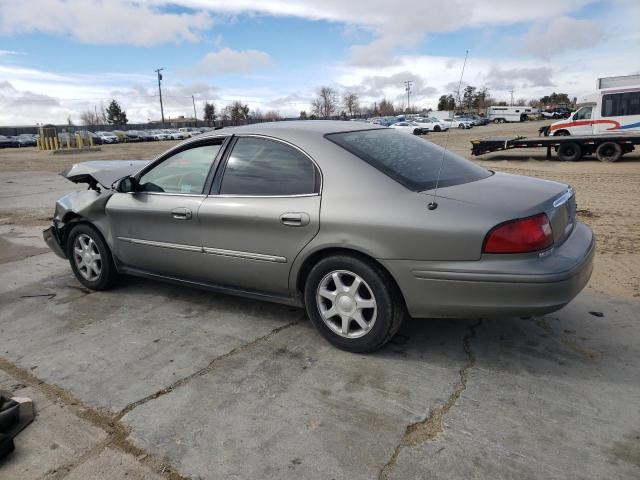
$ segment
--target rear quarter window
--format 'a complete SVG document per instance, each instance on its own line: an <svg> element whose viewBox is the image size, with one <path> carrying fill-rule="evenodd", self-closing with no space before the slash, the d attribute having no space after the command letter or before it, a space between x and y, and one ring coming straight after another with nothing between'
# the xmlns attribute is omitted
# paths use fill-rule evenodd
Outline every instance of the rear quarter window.
<svg viewBox="0 0 640 480"><path fill-rule="evenodd" d="M345 149L411 190L416 191L424 191L434 188L441 168L439 186L443 187L467 183L489 177L491 172L441 147L423 139L389 128L327 134L326 138Z"/></svg>

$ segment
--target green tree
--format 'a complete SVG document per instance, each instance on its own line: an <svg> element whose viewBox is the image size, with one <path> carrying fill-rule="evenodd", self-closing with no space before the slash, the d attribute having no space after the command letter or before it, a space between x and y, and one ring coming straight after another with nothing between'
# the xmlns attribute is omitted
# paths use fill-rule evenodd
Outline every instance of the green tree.
<svg viewBox="0 0 640 480"><path fill-rule="evenodd" d="M204 113L203 117L205 122L210 126L215 122L216 110L215 106L213 103L205 102L204 109Z"/></svg>
<svg viewBox="0 0 640 480"><path fill-rule="evenodd" d="M447 95L442 95L439 99L437 110L442 111L447 111L454 110L455 108L455 99L453 95L449 94Z"/></svg>
<svg viewBox="0 0 640 480"><path fill-rule="evenodd" d="M119 125L123 125L129 123L125 112L116 100L112 100L106 110L107 118L107 122L110 124Z"/></svg>

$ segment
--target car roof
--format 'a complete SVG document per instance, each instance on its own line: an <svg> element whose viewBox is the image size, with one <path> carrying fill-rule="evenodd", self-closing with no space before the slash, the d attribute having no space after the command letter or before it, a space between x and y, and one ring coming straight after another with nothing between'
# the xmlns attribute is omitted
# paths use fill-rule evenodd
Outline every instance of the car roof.
<svg viewBox="0 0 640 480"><path fill-rule="evenodd" d="M252 134L278 137L284 140L294 141L300 138L309 138L310 136L321 137L327 134L363 130L370 130L386 128L379 125L360 123L355 124L349 121L317 120L303 120L299 121L285 121L257 123L243 126L233 127L227 127L202 134L200 137L240 134Z"/></svg>

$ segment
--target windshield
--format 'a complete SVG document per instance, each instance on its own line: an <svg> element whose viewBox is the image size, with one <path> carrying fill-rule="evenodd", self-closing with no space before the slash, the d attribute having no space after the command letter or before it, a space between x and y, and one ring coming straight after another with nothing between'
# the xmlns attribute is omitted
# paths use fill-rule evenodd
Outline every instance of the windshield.
<svg viewBox="0 0 640 480"><path fill-rule="evenodd" d="M350 152L413 191L422 191L434 188L443 157L443 148L423 139L389 129L376 129L360 131L329 134L325 137ZM444 187L466 183L489 177L492 173L449 151L445 151L439 186Z"/></svg>

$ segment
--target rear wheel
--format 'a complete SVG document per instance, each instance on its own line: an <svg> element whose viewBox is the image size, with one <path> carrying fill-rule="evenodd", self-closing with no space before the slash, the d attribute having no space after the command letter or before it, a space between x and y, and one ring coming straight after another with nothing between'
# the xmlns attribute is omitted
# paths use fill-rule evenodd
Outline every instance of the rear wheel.
<svg viewBox="0 0 640 480"><path fill-rule="evenodd" d="M338 348L353 352L368 352L376 350L388 342L398 330L405 315L404 303L395 285L384 270L374 263L352 256L338 255L325 258L316 264L310 272L305 285L305 305L309 316L314 325L327 340Z"/></svg>
<svg viewBox="0 0 640 480"><path fill-rule="evenodd" d="M566 142L568 143L563 143L558 146L557 153L558 158L562 161L575 161L579 160L582 156L582 151L580 145L574 142Z"/></svg>
<svg viewBox="0 0 640 480"><path fill-rule="evenodd" d="M614 162L618 160L621 156L623 152L622 147L618 143L614 142L606 142L599 145L596 150L596 155L599 160L605 162Z"/></svg>
<svg viewBox="0 0 640 480"><path fill-rule="evenodd" d="M67 256L76 277L84 286L93 290L104 290L110 288L117 278L117 274L111 253L102 236L95 228L88 224L78 224L70 231L67 242Z"/></svg>

